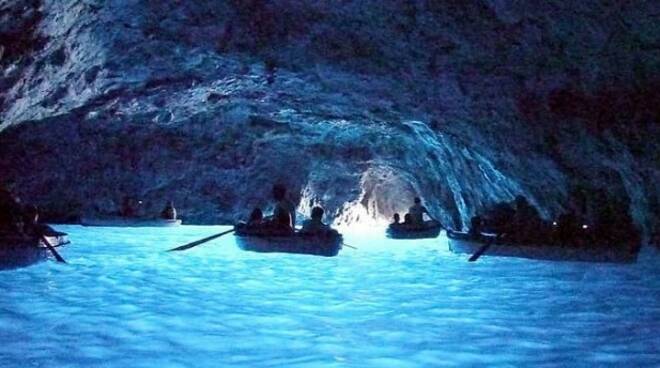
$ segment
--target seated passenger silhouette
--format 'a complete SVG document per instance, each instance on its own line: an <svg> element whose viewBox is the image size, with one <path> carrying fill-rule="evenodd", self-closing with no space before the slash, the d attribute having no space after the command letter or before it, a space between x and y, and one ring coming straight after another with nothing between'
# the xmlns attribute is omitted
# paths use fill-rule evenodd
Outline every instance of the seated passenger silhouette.
<svg viewBox="0 0 660 368"><path fill-rule="evenodd" d="M272 192L274 201L276 201L271 223L276 228L284 230L293 231L295 223L295 207L286 197L286 187L279 185L275 185Z"/></svg>
<svg viewBox="0 0 660 368"><path fill-rule="evenodd" d="M400 215L398 213L394 213L393 217L393 221L390 225L390 226L395 227L401 225L400 220Z"/></svg>
<svg viewBox="0 0 660 368"><path fill-rule="evenodd" d="M176 210L173 205L173 201L168 201L166 204L165 208L162 210L161 214L161 218L167 220L174 220L177 218L177 214Z"/></svg>
<svg viewBox="0 0 660 368"><path fill-rule="evenodd" d="M317 206L313 208L311 214L311 218L304 221L301 232L306 233L318 234L319 233L324 233L330 230L330 227L322 222L324 211L322 208Z"/></svg>
<svg viewBox="0 0 660 368"><path fill-rule="evenodd" d="M252 227L256 227L262 225L263 223L263 213L261 209L257 207L251 212L247 225Z"/></svg>
<svg viewBox="0 0 660 368"><path fill-rule="evenodd" d="M404 222L401 224L407 227L413 226L412 214L408 213L404 215Z"/></svg>
<svg viewBox="0 0 660 368"><path fill-rule="evenodd" d="M470 225L469 234L473 237L479 237L481 236L482 228L482 220L480 216L474 216L471 218Z"/></svg>
<svg viewBox="0 0 660 368"><path fill-rule="evenodd" d="M512 217L512 240L523 243L528 243L536 241L536 236L539 232L542 225L542 221L538 211L534 206L532 206L524 196L520 195L515 198L515 211Z"/></svg>
<svg viewBox="0 0 660 368"><path fill-rule="evenodd" d="M65 235L65 233L58 232L48 225L40 223L40 215L39 210L37 206L32 204L27 204L23 210L23 232L25 235L38 237L43 235L48 236L56 236Z"/></svg>
<svg viewBox="0 0 660 368"><path fill-rule="evenodd" d="M24 207L23 213L23 230L24 234L32 236L38 236L43 235L44 229L39 223L39 212L37 207L33 204L29 204Z"/></svg>
<svg viewBox="0 0 660 368"><path fill-rule="evenodd" d="M411 224L420 227L424 226L424 220L423 216L425 213L428 215L428 211L421 203L421 199L418 197L414 197L414 205L409 208L408 214L411 215Z"/></svg>
<svg viewBox="0 0 660 368"><path fill-rule="evenodd" d="M495 233L500 238L508 238L513 231L513 219L515 211L511 205L507 202L498 202L486 211L484 215L484 225L486 225L486 231Z"/></svg>

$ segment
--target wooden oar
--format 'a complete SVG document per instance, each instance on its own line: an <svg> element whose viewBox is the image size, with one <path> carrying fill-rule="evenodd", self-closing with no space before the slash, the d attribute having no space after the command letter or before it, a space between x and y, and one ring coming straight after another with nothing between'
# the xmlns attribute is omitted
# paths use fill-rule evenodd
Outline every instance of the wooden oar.
<svg viewBox="0 0 660 368"><path fill-rule="evenodd" d="M345 243L342 243L342 245L353 249L357 250L358 248Z"/></svg>
<svg viewBox="0 0 660 368"><path fill-rule="evenodd" d="M483 246L472 255L468 260L469 262L473 262L477 260L484 252L488 250L488 248L493 244L491 243L490 243Z"/></svg>
<svg viewBox="0 0 660 368"><path fill-rule="evenodd" d="M220 237L227 234L231 233L235 231L235 229L232 229L227 231L207 237L178 247L171 249L167 251L181 251L186 250L207 242Z"/></svg>
<svg viewBox="0 0 660 368"><path fill-rule="evenodd" d="M66 262L58 253L43 234L42 235L41 233L40 238L53 255L56 259L58 262L62 263L66 263Z"/></svg>
<svg viewBox="0 0 660 368"><path fill-rule="evenodd" d="M468 262L473 262L479 259L479 257L489 249L494 242L496 238L497 237L492 237L490 241L475 252L468 260Z"/></svg>

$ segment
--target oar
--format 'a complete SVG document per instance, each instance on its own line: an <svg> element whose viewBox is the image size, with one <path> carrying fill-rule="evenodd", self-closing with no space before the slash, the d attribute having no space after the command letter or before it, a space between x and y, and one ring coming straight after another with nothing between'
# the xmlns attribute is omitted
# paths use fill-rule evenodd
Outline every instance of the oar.
<svg viewBox="0 0 660 368"><path fill-rule="evenodd" d="M342 245L353 249L357 250L358 248L345 243L342 243Z"/></svg>
<svg viewBox="0 0 660 368"><path fill-rule="evenodd" d="M53 255L56 259L58 262L62 263L66 263L66 262L58 253L43 234L42 235L41 233L40 238Z"/></svg>
<svg viewBox="0 0 660 368"><path fill-rule="evenodd" d="M207 242L220 237L227 234L231 233L235 231L235 229L232 229L227 231L198 240L169 250L167 251L181 251L186 250Z"/></svg>
<svg viewBox="0 0 660 368"><path fill-rule="evenodd" d="M468 262L473 262L479 259L479 257L489 249L494 242L495 238L494 236L492 239L491 237L491 241L484 245L473 254L468 260Z"/></svg>
<svg viewBox="0 0 660 368"><path fill-rule="evenodd" d="M492 244L493 243L490 243L483 246L472 255L468 260L469 262L473 262L477 260Z"/></svg>

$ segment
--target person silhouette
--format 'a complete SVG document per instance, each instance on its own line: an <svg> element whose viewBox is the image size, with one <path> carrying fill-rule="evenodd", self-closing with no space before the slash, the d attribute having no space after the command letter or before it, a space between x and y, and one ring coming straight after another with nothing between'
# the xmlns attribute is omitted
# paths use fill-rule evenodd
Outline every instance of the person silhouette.
<svg viewBox="0 0 660 368"><path fill-rule="evenodd" d="M310 219L303 222L303 226L301 231L305 233L317 233L329 231L330 227L322 222L324 211L321 207L316 206L312 210Z"/></svg>
<svg viewBox="0 0 660 368"><path fill-rule="evenodd" d="M262 210L258 207L251 212L247 225L252 226L258 226L262 224L263 222L263 214Z"/></svg>
<svg viewBox="0 0 660 368"><path fill-rule="evenodd" d="M423 214L429 214L427 209L421 204L421 200L419 197L415 197L413 206L410 207L408 212L411 216L411 221L413 225L418 226L424 226L424 221Z"/></svg>
<svg viewBox="0 0 660 368"><path fill-rule="evenodd" d="M285 187L281 185L274 185L272 191L273 199L276 201L272 219L273 224L278 227L289 230L293 230L295 225L296 215L295 208L292 202L287 199L286 196L287 191Z"/></svg>
<svg viewBox="0 0 660 368"><path fill-rule="evenodd" d="M173 205L173 201L167 201L165 208L162 210L161 214L161 218L163 219L170 220L174 220L177 218L177 214L176 210Z"/></svg>

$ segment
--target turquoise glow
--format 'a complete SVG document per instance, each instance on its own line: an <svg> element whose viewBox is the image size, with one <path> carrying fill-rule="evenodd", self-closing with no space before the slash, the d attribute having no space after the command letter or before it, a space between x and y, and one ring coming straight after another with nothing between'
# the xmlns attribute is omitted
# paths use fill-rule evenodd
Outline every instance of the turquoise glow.
<svg viewBox="0 0 660 368"><path fill-rule="evenodd" d="M485 257L472 264L463 256L450 254L445 237L417 242L385 240L380 230L345 237L346 242L360 249L345 248L336 258L241 252L230 235L182 253L165 253L166 249L222 231L227 228L187 226L169 229L129 229L58 226L59 230L69 232L73 243L59 251L69 264L64 266L51 261L23 269L0 272L0 367L146 367L291 366L410 367L486 365L499 366L577 365L582 366L654 366L659 362L660 272L653 249L644 249L637 264L627 265L557 263Z"/></svg>

